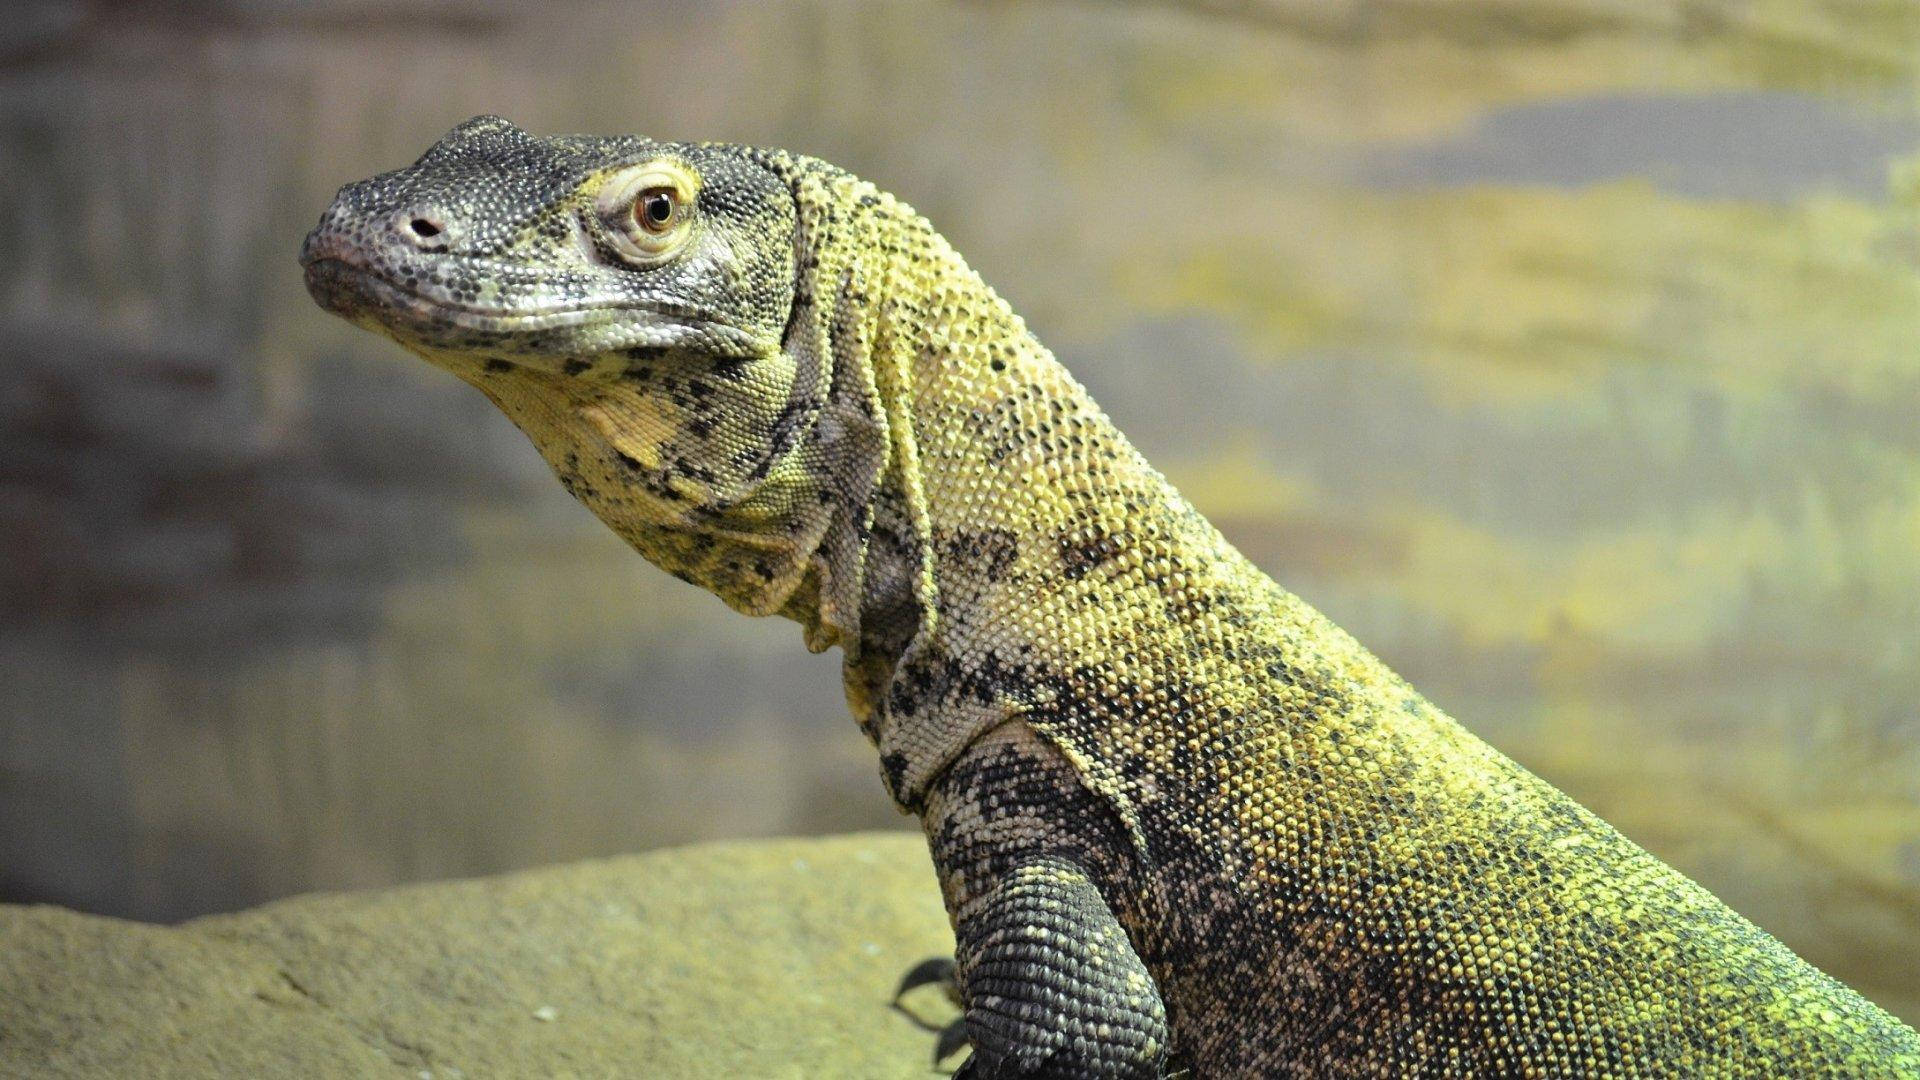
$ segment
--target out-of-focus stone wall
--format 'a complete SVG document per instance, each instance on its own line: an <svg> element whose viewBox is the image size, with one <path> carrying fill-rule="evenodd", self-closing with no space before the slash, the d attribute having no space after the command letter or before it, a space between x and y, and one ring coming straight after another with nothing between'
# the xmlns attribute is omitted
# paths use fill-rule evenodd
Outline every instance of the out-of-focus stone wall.
<svg viewBox="0 0 1920 1080"><path fill-rule="evenodd" d="M1828 968L1912 1019L1920 1011L1920 471L1920 8L1900 0L1613 0L544 4L238 0L197 5L32 4L0 26L0 808L0 892L113 913L169 919L301 890L468 874L714 836L836 830L897 822L840 699L835 658L807 656L790 625L745 620L643 564L563 494L519 434L465 387L311 307L292 258L336 185L408 161L459 119L496 111L527 127L776 143L829 157L926 211L1091 387L1130 434L1265 568L1348 627L1451 712Z"/></svg>

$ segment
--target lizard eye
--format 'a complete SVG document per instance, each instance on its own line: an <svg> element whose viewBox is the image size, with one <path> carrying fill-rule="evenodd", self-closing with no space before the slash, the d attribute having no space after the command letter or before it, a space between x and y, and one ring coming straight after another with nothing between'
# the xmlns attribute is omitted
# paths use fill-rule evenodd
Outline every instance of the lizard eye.
<svg viewBox="0 0 1920 1080"><path fill-rule="evenodd" d="M698 182L693 173L677 162L661 160L639 164L615 174L605 183L596 201L610 244L625 261L638 266L652 266L664 261L682 248L689 234Z"/></svg>

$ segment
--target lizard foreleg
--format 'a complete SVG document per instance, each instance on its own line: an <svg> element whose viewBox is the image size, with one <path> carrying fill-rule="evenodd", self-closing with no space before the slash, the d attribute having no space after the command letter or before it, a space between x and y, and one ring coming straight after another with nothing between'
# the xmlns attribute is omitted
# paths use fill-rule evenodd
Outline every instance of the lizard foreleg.
<svg viewBox="0 0 1920 1080"><path fill-rule="evenodd" d="M973 1055L958 1075L974 1079L1044 1077L1113 1080L1163 1077L1170 1043L1166 1010L1149 972L1100 887L1131 870L1110 854L1108 813L1077 784L1066 782L1068 764L1017 723L983 739L943 777L927 808L927 821L956 935L956 975Z"/></svg>

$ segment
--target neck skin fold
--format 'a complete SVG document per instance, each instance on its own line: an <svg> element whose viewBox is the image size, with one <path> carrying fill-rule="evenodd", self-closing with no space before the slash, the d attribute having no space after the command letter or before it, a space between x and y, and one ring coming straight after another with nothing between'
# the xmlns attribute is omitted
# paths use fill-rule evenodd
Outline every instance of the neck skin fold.
<svg viewBox="0 0 1920 1080"><path fill-rule="evenodd" d="M844 336L833 362L854 365L869 377L835 382L872 386L888 434L886 463L864 516L865 536L857 566L838 570L825 558L826 576L859 580L857 614L830 631L845 650L845 680L850 707L879 750L888 787L902 808L918 809L929 785L972 741L990 729L1047 703L1087 654L1120 654L1129 634L1168 632L1131 621L1148 605L1118 605L1102 568L1127 570L1150 534L1168 551L1188 541L1232 552L1143 459L1012 311L924 221L899 204L882 204L871 226L892 241L863 245L885 261L858 267L854 279L872 286L844 290L839 322L862 330ZM789 611L817 628L822 611Z"/></svg>

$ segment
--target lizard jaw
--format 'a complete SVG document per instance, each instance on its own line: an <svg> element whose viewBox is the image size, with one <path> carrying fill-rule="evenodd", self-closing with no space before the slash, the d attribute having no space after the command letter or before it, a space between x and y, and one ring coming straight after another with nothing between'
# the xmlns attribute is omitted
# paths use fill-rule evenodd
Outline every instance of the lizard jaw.
<svg viewBox="0 0 1920 1080"><path fill-rule="evenodd" d="M346 254L320 248L303 254L306 287L319 306L411 348L431 350L435 358L469 354L477 365L494 354L511 353L518 362L561 370L582 358L634 348L699 347L705 351L756 355L765 351L765 343L735 327L705 319L665 301L638 305L625 296L516 306L486 305L425 294Z"/></svg>

